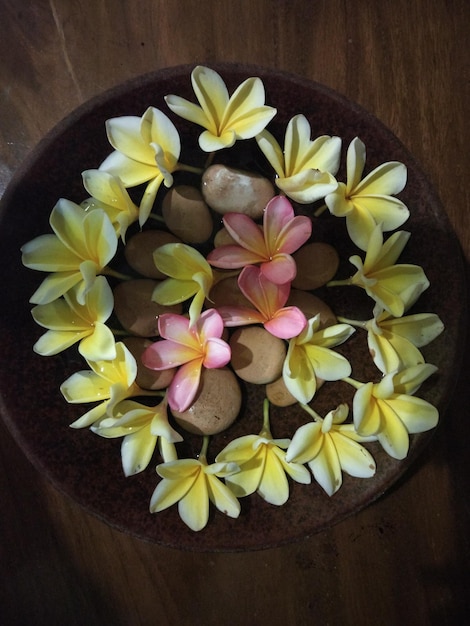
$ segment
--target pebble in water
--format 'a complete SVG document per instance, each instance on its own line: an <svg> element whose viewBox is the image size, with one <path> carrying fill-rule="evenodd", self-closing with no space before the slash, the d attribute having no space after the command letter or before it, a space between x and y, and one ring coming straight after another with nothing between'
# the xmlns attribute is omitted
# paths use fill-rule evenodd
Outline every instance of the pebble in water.
<svg viewBox="0 0 470 626"><path fill-rule="evenodd" d="M221 432L229 427L236 419L240 411L242 399L241 389L235 375L229 368L203 369L199 391L193 404L184 413L172 410L172 414L179 425L189 432L202 435L212 435Z"/></svg>
<svg viewBox="0 0 470 626"><path fill-rule="evenodd" d="M294 288L309 290L313 290L323 286L334 277L338 269L339 263L339 257L335 248L328 244L321 242L315 242L304 245L292 255L297 265L297 274L292 284Z"/></svg>
<svg viewBox="0 0 470 626"><path fill-rule="evenodd" d="M244 381L257 384L264 384L274 381L281 375L283 363L286 355L286 345L284 341L274 336L260 326L245 326L237 329L232 335L229 341L232 353L231 364L236 374Z"/></svg>
<svg viewBox="0 0 470 626"><path fill-rule="evenodd" d="M180 314L182 311L182 305L164 306L152 301L152 294L158 282L148 279L136 279L132 280L124 281L116 286L114 290L114 310L117 317L123 328L131 334L143 337L151 337L158 336L158 316L164 313L175 313Z"/></svg>
<svg viewBox="0 0 470 626"><path fill-rule="evenodd" d="M178 185L169 190L165 196L162 205L162 214L167 227L175 235L187 244L200 244L205 242L210 238L213 228L213 220L209 209L199 189L195 187L186 185Z"/></svg>
<svg viewBox="0 0 470 626"><path fill-rule="evenodd" d="M154 279L161 280L168 277L158 270L154 263L153 254L157 248L168 243L181 243L180 239L174 235L165 231L159 230L147 230L138 233L131 238L127 243L125 247L125 256L130 267L143 276Z"/></svg>
<svg viewBox="0 0 470 626"><path fill-rule="evenodd" d="M320 313L320 327L323 328L337 323L337 319L331 308L321 299L313 294L297 289L292 289L289 296L286 306L296 306L303 312L307 319L309 319Z"/></svg>
<svg viewBox="0 0 470 626"><path fill-rule="evenodd" d="M202 179L202 193L206 202L213 210L222 215L231 212L243 213L256 220L262 217L264 209L269 201L275 194L274 187L270 181L257 173L248 172L220 164L214 164L205 170Z"/></svg>

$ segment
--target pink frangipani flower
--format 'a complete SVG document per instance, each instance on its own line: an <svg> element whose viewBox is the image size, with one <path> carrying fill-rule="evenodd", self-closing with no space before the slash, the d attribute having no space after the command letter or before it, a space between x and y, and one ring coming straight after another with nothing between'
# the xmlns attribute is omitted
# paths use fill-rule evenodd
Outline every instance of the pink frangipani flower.
<svg viewBox="0 0 470 626"><path fill-rule="evenodd" d="M168 390L168 401L170 408L179 412L185 411L192 403L198 391L202 367L211 368L220 368L224 366L230 361L231 355L230 347L221 337L223 332L224 324L220 314L214 309L209 309L202 313L195 323L191 325L189 319L181 315L173 314L162 314L158 321L159 334L163 339L156 342L147 348L142 357L142 361L146 367L156 370L163 370L175 367L179 368L173 378Z"/></svg>
<svg viewBox="0 0 470 626"><path fill-rule="evenodd" d="M227 327L262 323L267 331L280 339L289 339L298 335L303 331L307 324L305 316L299 308L295 306L285 307L290 291L290 283L276 284L267 279L260 268L249 264L241 272L238 281L239 287L243 294L253 305L255 309L238 306L221 306L218 310Z"/></svg>
<svg viewBox="0 0 470 626"><path fill-rule="evenodd" d="M228 213L223 217L224 226L236 243L221 246L213 250L207 257L208 262L215 267L227 269L235 269L248 265L260 265L262 274L273 283L280 284L291 282L296 277L296 264L291 255L307 241L311 235L312 225L310 218L303 216L295 216L293 208L289 201L283 196L276 196L267 204L264 213L262 230L250 217L240 213Z"/></svg>

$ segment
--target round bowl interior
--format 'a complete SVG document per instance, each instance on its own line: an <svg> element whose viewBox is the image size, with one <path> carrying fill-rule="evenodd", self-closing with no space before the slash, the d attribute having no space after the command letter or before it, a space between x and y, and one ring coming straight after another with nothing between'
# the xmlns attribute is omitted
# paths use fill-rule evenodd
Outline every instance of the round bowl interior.
<svg viewBox="0 0 470 626"><path fill-rule="evenodd" d="M105 440L86 430L77 431L68 427L83 411L83 406L67 405L58 387L71 374L87 365L66 355L46 358L34 354L31 347L43 331L31 319L29 298L45 275L23 268L19 249L26 241L50 231L49 214L60 196L79 203L85 198L80 172L97 167L111 151L105 132L105 120L120 115L141 115L150 104L168 113L180 130L190 158L195 154L199 129L170 114L163 97L173 93L194 100L190 79L191 66L179 66L139 77L86 103L61 122L36 148L15 175L2 200L0 211L0 266L3 295L0 317L0 387L2 416L27 457L56 487L112 526L146 540L183 549L236 551L272 547L311 535L358 511L387 490L416 458L432 433L412 436L409 457L401 463L387 456L376 443L368 446L378 463L375 477L364 480L345 476L342 488L330 499L315 482L308 486L291 483L289 502L280 508L268 504L255 494L241 500L242 512L236 521L213 510L207 527L199 533L191 532L181 521L175 507L158 514L149 514L149 501L158 479L152 468L126 479L121 471L120 440ZM367 147L367 171L386 161L399 160L408 167L408 184L400 196L412 213L404 228L412 234L400 261L421 264L432 285L415 304L415 311L438 313L447 330L423 351L426 361L438 366L438 372L422 386L418 395L433 403L443 413L451 393L460 358L460 350L465 314L461 296L464 291L461 252L448 220L426 176L398 139L373 116L326 87L294 76L257 67L238 65L215 65L231 90L250 75L260 76L265 84L266 102L279 110L272 130L282 140L285 127L291 116L302 112L311 123L312 137L335 134L343 139L342 168L337 177L343 181L345 153L350 141L358 135ZM212 458L234 437L261 430L264 392L262 387L246 386L242 415L230 429L213 438L208 452ZM344 221L325 214L314 222L314 239L331 242L341 254L343 276L351 269L348 259L354 251L345 232ZM372 302L356 289L331 289L326 297L335 312L353 319L370 319ZM377 371L370 363L364 334L358 333L339 350L351 359L354 377L366 381L377 376ZM275 438L289 437L307 418L301 410L271 408L271 427ZM315 409L322 415L353 396L350 387L344 383L323 385L315 399ZM187 438L187 453L198 454L200 437Z"/></svg>

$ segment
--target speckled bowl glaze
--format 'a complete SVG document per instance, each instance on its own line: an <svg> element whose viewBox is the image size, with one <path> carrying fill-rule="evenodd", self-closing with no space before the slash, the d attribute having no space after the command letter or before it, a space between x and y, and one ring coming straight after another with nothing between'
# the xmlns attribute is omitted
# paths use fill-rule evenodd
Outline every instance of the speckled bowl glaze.
<svg viewBox="0 0 470 626"><path fill-rule="evenodd" d="M242 511L238 520L231 519L212 509L208 527L196 534L181 522L175 506L159 514L149 514L149 499L158 480L152 468L126 479L121 470L120 441L101 439L87 430L75 431L68 425L83 412L83 406L67 405L58 387L71 374L87 365L70 355L45 358L32 353L32 345L43 331L31 320L29 298L45 275L25 269L21 263L20 246L40 234L50 232L48 220L52 208L61 196L80 203L85 197L80 172L98 166L111 150L105 134L105 120L120 115L141 115L150 104L163 110L176 122L186 150L196 152L198 128L172 116L162 98L171 92L193 100L190 78L192 66L178 66L139 77L97 97L77 109L48 134L19 169L2 199L0 213L2 305L0 309L0 387L2 416L27 457L60 490L108 524L142 539L181 549L205 551L238 551L272 547L306 537L333 525L366 506L391 487L416 458L433 433L412 436L409 456L402 463L390 458L376 444L368 446L377 461L377 474L371 479L353 479L345 474L342 488L330 499L315 482L308 486L292 483L289 502L280 508L267 504L256 494L241 500ZM279 110L271 129L282 140L286 124L294 114L303 113L311 124L313 137L324 134L337 135L343 139L342 168L337 177L344 180L345 150L356 135L367 145L367 171L388 160L402 161L408 168L408 184L400 196L412 213L404 228L413 233L400 261L422 265L432 285L415 304L415 311L438 313L447 330L423 351L426 360L440 368L420 389L418 395L435 404L441 412L441 426L446 422L445 410L458 371L465 318L463 266L459 246L445 213L426 176L398 139L373 116L326 87L289 74L253 66L213 64L231 90L249 76L261 76L266 90L266 102ZM213 438L208 455L213 458L232 438L261 430L264 389L247 385L242 414L229 430ZM327 241L337 248L343 260L339 271L345 276L352 273L348 258L354 251L346 235L343 220L324 214L314 225L314 239ZM372 309L371 301L356 288L333 288L326 299L336 313L358 319L369 319ZM365 335L359 332L339 350L351 360L354 377L361 381L378 377L367 353ZM302 410L271 408L271 425L274 437L289 437L306 418ZM352 398L351 388L344 383L323 385L315 399L315 408L321 415ZM201 438L187 441L187 454L198 454Z"/></svg>

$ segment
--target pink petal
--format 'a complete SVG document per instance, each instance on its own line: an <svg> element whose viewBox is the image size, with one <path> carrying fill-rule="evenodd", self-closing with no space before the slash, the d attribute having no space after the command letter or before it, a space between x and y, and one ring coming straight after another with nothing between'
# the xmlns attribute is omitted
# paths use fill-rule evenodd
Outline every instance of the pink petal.
<svg viewBox="0 0 470 626"><path fill-rule="evenodd" d="M271 316L277 311L285 305L290 295L291 285L290 281L281 284L277 284L268 279L261 269L259 271L259 283L264 295L264 298L268 305Z"/></svg>
<svg viewBox="0 0 470 626"><path fill-rule="evenodd" d="M240 289L243 294L255 307L262 315L264 320L269 319L270 306L265 296L265 291L261 282L260 281L261 269L252 265L248 265L241 272L238 279L238 284Z"/></svg>
<svg viewBox="0 0 470 626"><path fill-rule="evenodd" d="M158 327L160 336L166 339L170 339L178 342L179 337L188 333L189 327L189 319L180 315L167 313L160 315L158 321Z"/></svg>
<svg viewBox="0 0 470 626"><path fill-rule="evenodd" d="M229 213L224 216L223 221L228 232L237 243L244 248L259 255L266 257L266 250L265 241L262 230L252 219L245 215L240 213Z"/></svg>
<svg viewBox="0 0 470 626"><path fill-rule="evenodd" d="M303 216L297 216L287 224L284 227L279 233L277 241L277 250L284 253L291 254L297 250L310 238L312 230L312 223L309 217Z"/></svg>
<svg viewBox="0 0 470 626"><path fill-rule="evenodd" d="M168 401L170 408L181 413L191 406L198 391L201 373L202 359L198 359L187 363L178 369L168 389Z"/></svg>
<svg viewBox="0 0 470 626"><path fill-rule="evenodd" d="M154 343L147 348L142 355L142 363L150 369L157 370L164 370L179 366L195 359L201 358L202 351L184 345L170 340L161 340Z"/></svg>
<svg viewBox="0 0 470 626"><path fill-rule="evenodd" d="M221 338L224 328L224 323L222 318L216 309L208 309L201 314L196 323L196 328L199 334L200 338L203 342L211 338Z"/></svg>
<svg viewBox="0 0 470 626"><path fill-rule="evenodd" d="M263 221L263 227L265 243L267 249L272 255L281 250L277 246L278 236L287 224L294 219L295 214L292 206L285 196L277 196L269 201L265 209Z"/></svg>
<svg viewBox="0 0 470 626"><path fill-rule="evenodd" d="M264 276L273 283L280 285L283 284L292 282L296 275L297 271L296 264L293 258L288 254L278 254L270 261L261 264L261 271Z"/></svg>
<svg viewBox="0 0 470 626"><path fill-rule="evenodd" d="M266 260L266 256L262 256L237 245L224 245L214 249L208 254L207 259L210 265L221 268L228 269L235 269L250 264L254 264L262 262Z"/></svg>
<svg viewBox="0 0 470 626"><path fill-rule="evenodd" d="M285 307L276 312L275 316L270 320L264 324L265 329L275 336L282 339L290 339L297 336L303 331L307 324L307 321L304 314L298 308L293 306L294 307Z"/></svg>
<svg viewBox="0 0 470 626"><path fill-rule="evenodd" d="M218 310L222 317L225 326L230 327L254 324L255 323L264 323L266 318L257 311L257 310L246 307L236 306L221 306Z"/></svg>
<svg viewBox="0 0 470 626"><path fill-rule="evenodd" d="M281 285L273 283L264 276L260 268L253 266L247 266L241 271L238 281L239 287L243 294L258 310L262 317L263 322L271 319L278 310L284 306L289 296L290 290L290 281Z"/></svg>
<svg viewBox="0 0 470 626"><path fill-rule="evenodd" d="M204 358L203 365L209 369L214 368L219 368L227 365L231 358L231 352L230 347L226 342L221 339L215 338L209 338L205 345L206 353Z"/></svg>

